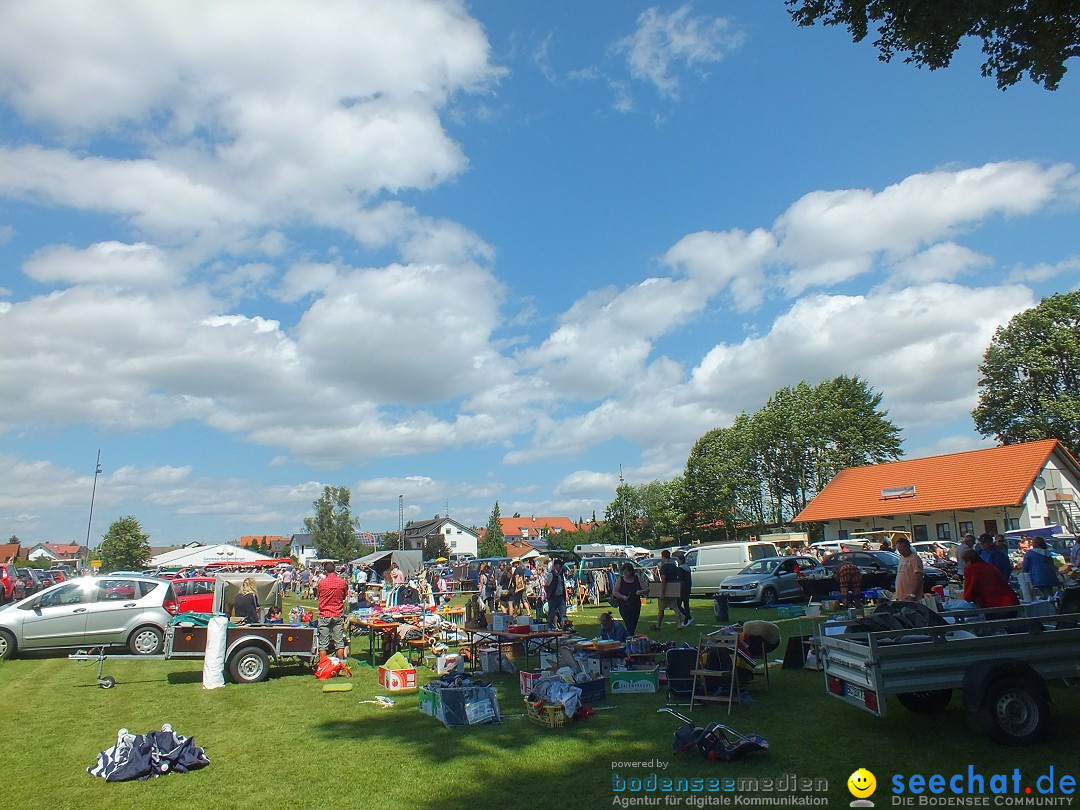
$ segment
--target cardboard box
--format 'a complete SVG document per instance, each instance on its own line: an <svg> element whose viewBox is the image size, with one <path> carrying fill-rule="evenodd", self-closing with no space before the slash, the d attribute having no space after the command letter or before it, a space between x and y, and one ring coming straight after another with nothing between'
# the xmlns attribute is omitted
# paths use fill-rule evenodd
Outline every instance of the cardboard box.
<svg viewBox="0 0 1080 810"><path fill-rule="evenodd" d="M581 700L585 703L603 701L606 697L606 681L603 677L592 680L583 682L578 682L574 684L581 689Z"/></svg>
<svg viewBox="0 0 1080 810"><path fill-rule="evenodd" d="M400 670L391 670L381 666L378 669L378 682L381 687L389 691L409 691L417 689L416 669L412 668Z"/></svg>
<svg viewBox="0 0 1080 810"><path fill-rule="evenodd" d="M661 598L677 599L681 597L682 586L681 583L669 583L665 586L660 581L651 581L649 587L649 598ZM663 588L663 594L661 594L661 588Z"/></svg>
<svg viewBox="0 0 1080 810"><path fill-rule="evenodd" d="M531 691L535 682L544 673L538 672L531 672L522 670L519 674L519 682L521 694L526 697Z"/></svg>
<svg viewBox="0 0 1080 810"><path fill-rule="evenodd" d="M646 669L636 670L627 670L611 671L610 676L610 690L612 694L645 694L657 692L659 683L659 666L654 666Z"/></svg>
<svg viewBox="0 0 1080 810"><path fill-rule="evenodd" d="M457 653L436 656L436 675L443 675L452 672L464 672L464 658L458 653Z"/></svg>
<svg viewBox="0 0 1080 810"><path fill-rule="evenodd" d="M442 705L441 694L439 691L429 689L425 687L419 690L419 701L418 708L421 713L434 717L439 717Z"/></svg>

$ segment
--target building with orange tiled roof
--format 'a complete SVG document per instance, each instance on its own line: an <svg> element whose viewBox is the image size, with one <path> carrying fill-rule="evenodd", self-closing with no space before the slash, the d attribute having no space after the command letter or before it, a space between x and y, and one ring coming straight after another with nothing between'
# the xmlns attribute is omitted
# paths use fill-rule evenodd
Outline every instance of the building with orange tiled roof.
<svg viewBox="0 0 1080 810"><path fill-rule="evenodd" d="M794 520L800 523L821 523L826 540L844 539L861 531L896 529L910 531L915 540L956 540L966 534L997 533L1009 530L1037 528L1058 524L1074 532L1080 531L1080 464L1058 440L1046 440L845 469L840 472Z"/></svg>
<svg viewBox="0 0 1080 810"><path fill-rule="evenodd" d="M287 556L288 548L291 542L291 537L268 535L259 535L257 536L242 536L237 544L241 547L251 548L257 545L265 545L269 542L270 548L271 555L283 555Z"/></svg>
<svg viewBox="0 0 1080 810"><path fill-rule="evenodd" d="M79 544L45 543L40 543L28 550L25 556L27 560L46 558L52 561L80 560L85 561L87 557L87 550L86 546Z"/></svg>
<svg viewBox="0 0 1080 810"><path fill-rule="evenodd" d="M508 543L516 539L522 539L533 545L546 546L546 537L550 534L578 531L578 527L573 521L566 517L543 517L530 516L526 517L500 517L500 525L504 538Z"/></svg>

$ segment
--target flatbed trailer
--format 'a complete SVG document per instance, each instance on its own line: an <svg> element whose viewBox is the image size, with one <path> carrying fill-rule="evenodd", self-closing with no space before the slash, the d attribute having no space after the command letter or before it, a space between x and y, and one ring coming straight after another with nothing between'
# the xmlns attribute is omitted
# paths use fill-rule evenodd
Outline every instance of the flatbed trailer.
<svg viewBox="0 0 1080 810"><path fill-rule="evenodd" d="M236 625L226 628L225 671L234 683L256 683L266 680L272 663L281 663L288 660L313 661L318 655L316 629L309 626L273 625ZM208 627L173 624L166 628L163 653L159 655L143 655L109 654L106 648L83 651L68 656L70 660L98 661L97 682L101 688L110 689L117 683L114 677L104 674L104 665L107 660L147 660L204 659L206 651Z"/></svg>
<svg viewBox="0 0 1080 810"><path fill-rule="evenodd" d="M886 696L895 694L902 706L917 713L936 713L947 707L954 689L962 690L963 706L974 715L977 727L1001 743L1021 746L1039 741L1045 731L1049 716L1047 680L1080 678L1080 614L984 620L935 627L819 636L819 641L827 694L881 717L886 714Z"/></svg>

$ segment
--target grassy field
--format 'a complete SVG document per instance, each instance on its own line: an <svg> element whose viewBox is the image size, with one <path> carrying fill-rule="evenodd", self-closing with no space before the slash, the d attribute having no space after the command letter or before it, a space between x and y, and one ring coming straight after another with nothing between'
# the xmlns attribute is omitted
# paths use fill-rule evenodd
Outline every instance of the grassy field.
<svg viewBox="0 0 1080 810"><path fill-rule="evenodd" d="M754 701L734 709L728 725L769 738L771 749L735 763L709 763L695 753L674 757L669 742L678 722L655 711L666 702L664 694L611 696L601 705L613 707L563 729L542 729L525 718L516 676L493 676L506 717L501 725L450 730L418 712L416 695L393 695L397 705L386 709L359 702L382 693L370 667L354 666L353 692L322 693L322 684L304 669L278 669L266 683L203 691L200 661L108 661L105 670L119 681L113 690L98 689L95 680L96 666L53 656L0 662L0 738L6 742L0 786L5 806L23 808L359 807L440 810L459 808L595 808L613 805L613 762L657 760L662 767L614 770L623 777L644 777L653 772L675 777L776 777L788 774L827 780L830 806L848 806L847 776L860 766L877 774L877 806L888 806L891 774L967 773L968 765L987 775L1019 769L1032 778L1049 770L1078 774L1075 740L1080 724L1080 690L1053 686L1053 737L1041 746L1018 750L998 747L973 731L957 701L934 718L910 714L890 699L888 717L879 719L826 697L820 672L773 669L771 689L759 676L749 688ZM167 722L205 748L213 764L201 771L138 783L108 784L85 773L99 752L113 743L119 727L143 733ZM694 602L696 626L663 634L697 643L698 633L714 626L710 602ZM580 631L593 632L600 609L594 607L575 617ZM725 709L715 706L694 711L699 722L725 719ZM732 618L770 618L776 611L735 611ZM794 621L781 625L794 634ZM681 801L676 806L708 806Z"/></svg>

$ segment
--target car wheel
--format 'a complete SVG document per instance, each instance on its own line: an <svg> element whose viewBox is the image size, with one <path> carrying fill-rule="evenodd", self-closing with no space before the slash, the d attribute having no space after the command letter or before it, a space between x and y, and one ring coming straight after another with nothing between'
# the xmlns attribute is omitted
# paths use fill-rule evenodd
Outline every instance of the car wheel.
<svg viewBox="0 0 1080 810"><path fill-rule="evenodd" d="M16 647L16 642L14 636L8 631L4 630L0 630L0 660L9 659L15 657Z"/></svg>
<svg viewBox="0 0 1080 810"><path fill-rule="evenodd" d="M163 632L155 626L144 626L135 630L129 638L128 646L131 653L137 655L155 655L161 653L163 646Z"/></svg>
<svg viewBox="0 0 1080 810"><path fill-rule="evenodd" d="M267 653L259 647L249 646L238 651L229 659L228 668L231 680L236 683L257 683L267 679L270 665Z"/></svg>
<svg viewBox="0 0 1080 810"><path fill-rule="evenodd" d="M1022 746L1036 743L1044 734L1048 719L1048 704L1040 683L1033 683L1030 678L1012 676L999 678L987 691L977 717L979 724L993 740L1005 745Z"/></svg>
<svg viewBox="0 0 1080 810"><path fill-rule="evenodd" d="M771 587L767 587L762 590L760 604L767 607L775 605L778 600L778 595L775 589Z"/></svg>
<svg viewBox="0 0 1080 810"><path fill-rule="evenodd" d="M951 700L952 690L947 688L940 690L929 690L897 694L898 699L902 706L914 713L923 714L933 714L944 710Z"/></svg>

